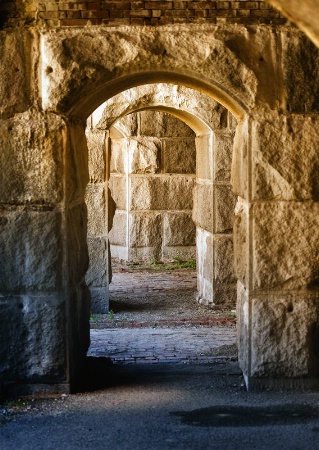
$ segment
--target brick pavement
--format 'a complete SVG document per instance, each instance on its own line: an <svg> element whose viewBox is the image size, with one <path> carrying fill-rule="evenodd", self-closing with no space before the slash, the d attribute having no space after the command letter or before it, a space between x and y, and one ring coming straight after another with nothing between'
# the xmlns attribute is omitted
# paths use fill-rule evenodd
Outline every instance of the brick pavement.
<svg viewBox="0 0 319 450"><path fill-rule="evenodd" d="M155 270L131 270L127 268L120 268L114 272L112 283L110 287L111 306L114 310L114 317L104 316L95 318L91 323L91 344L88 356L108 357L115 363L125 364L140 363L159 363L163 362L178 363L207 363L225 357L236 357L236 334L235 319L225 317L225 312L219 313L197 303L194 298L196 290L196 272L192 270L159 271Z"/></svg>
<svg viewBox="0 0 319 450"><path fill-rule="evenodd" d="M236 331L235 327L201 327L185 326L187 327L169 328L114 329L95 330L91 330L91 344L88 356L110 357L114 363L157 363L166 362L177 363L188 362L207 363L223 357L236 357L236 351L235 347L236 337Z"/></svg>

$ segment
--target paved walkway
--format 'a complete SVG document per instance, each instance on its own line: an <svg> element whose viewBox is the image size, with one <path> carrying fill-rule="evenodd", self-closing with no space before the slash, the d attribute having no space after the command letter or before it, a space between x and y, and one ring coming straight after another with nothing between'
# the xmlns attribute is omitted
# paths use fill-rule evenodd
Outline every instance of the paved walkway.
<svg viewBox="0 0 319 450"><path fill-rule="evenodd" d="M88 356L109 357L114 363L128 364L137 363L183 363L190 362L205 363L214 361L218 358L228 357L236 357L236 331L234 314L229 314L225 317L225 312L218 312L197 303L195 299L196 285L196 272L192 270L179 270L167 271L121 268L114 272L112 283L110 287L110 308L113 314L94 318L91 322L91 345Z"/></svg>
<svg viewBox="0 0 319 450"><path fill-rule="evenodd" d="M236 332L235 327L180 327L176 328L156 328L91 330L91 344L88 355L90 356L109 357L113 362L120 363L183 363L192 362L205 363L215 361L217 358L230 357L236 358Z"/></svg>

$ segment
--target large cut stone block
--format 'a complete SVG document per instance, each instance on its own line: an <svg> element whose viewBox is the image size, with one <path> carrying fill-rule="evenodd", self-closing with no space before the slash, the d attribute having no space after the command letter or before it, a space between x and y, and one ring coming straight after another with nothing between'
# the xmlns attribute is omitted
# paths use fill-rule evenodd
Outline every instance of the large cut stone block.
<svg viewBox="0 0 319 450"><path fill-rule="evenodd" d="M86 134L87 138L88 153L89 167L89 177L91 183L103 183L106 178L106 146L107 148L106 134L104 130L90 130L90 132Z"/></svg>
<svg viewBox="0 0 319 450"><path fill-rule="evenodd" d="M109 239L111 244L113 245L126 246L127 244L127 236L128 216L127 212L117 211L116 210L115 215L113 221L113 226L109 233Z"/></svg>
<svg viewBox="0 0 319 450"><path fill-rule="evenodd" d="M198 227L196 229L196 237L197 259L197 288L198 292L197 297L198 302L206 305L213 304L213 265L214 267L213 258L213 234Z"/></svg>
<svg viewBox="0 0 319 450"><path fill-rule="evenodd" d="M87 242L87 206L83 203L69 208L66 211L66 230L67 248L68 280L71 285L76 285L83 280L89 264Z"/></svg>
<svg viewBox="0 0 319 450"><path fill-rule="evenodd" d="M319 284L319 203L307 202L272 202L268 203L258 203L253 206L253 259L254 263L253 270L253 285L255 289L297 289L303 287L311 289Z"/></svg>
<svg viewBox="0 0 319 450"><path fill-rule="evenodd" d="M85 122L82 123L78 122L70 122L68 130L68 144L65 152L66 154L66 173L65 177L66 181L66 197L68 202L82 202L84 197L87 184L89 182L88 159L88 149L85 131Z"/></svg>
<svg viewBox="0 0 319 450"><path fill-rule="evenodd" d="M191 210L193 205L192 191L196 180L191 176L181 175L179 176L130 176L130 203L129 205L131 210L170 210Z"/></svg>
<svg viewBox="0 0 319 450"><path fill-rule="evenodd" d="M155 173L159 171L160 167L160 163L161 143L159 139L149 137L142 136L134 138L129 139L128 144L128 173L136 174L151 173Z"/></svg>
<svg viewBox="0 0 319 450"><path fill-rule="evenodd" d="M87 206L88 214L88 236L103 236L107 235L107 206L105 196L105 184L89 184L86 190L85 201Z"/></svg>
<svg viewBox="0 0 319 450"><path fill-rule="evenodd" d="M127 147L128 141L125 137L120 139L112 139L111 144L110 173L118 173L125 174L127 171Z"/></svg>
<svg viewBox="0 0 319 450"><path fill-rule="evenodd" d="M231 232L233 227L234 213L237 198L233 192L230 185L215 185L214 188L215 205L214 212L214 227L216 233L227 233Z"/></svg>
<svg viewBox="0 0 319 450"><path fill-rule="evenodd" d="M194 197L193 220L196 225L207 231L213 232L213 184L196 184L194 191Z"/></svg>
<svg viewBox="0 0 319 450"><path fill-rule="evenodd" d="M89 238L87 239L89 258L89 266L85 278L86 282L89 287L103 287L108 285L108 256L107 239L102 237L96 237L94 238Z"/></svg>
<svg viewBox="0 0 319 450"><path fill-rule="evenodd" d="M138 119L139 113L130 113L132 114L127 114L121 117L116 123L116 128L125 136L136 136L138 133L138 124L139 120Z"/></svg>
<svg viewBox="0 0 319 450"><path fill-rule="evenodd" d="M234 133L225 134L221 134L215 133L214 138L214 179L217 181L230 181L232 157L233 153L234 137Z"/></svg>
<svg viewBox="0 0 319 450"><path fill-rule="evenodd" d="M165 259L172 260L176 258L180 259L182 261L187 261L192 259L195 260L196 258L196 247L195 245L193 246L163 246L162 253L162 257Z"/></svg>
<svg viewBox="0 0 319 450"><path fill-rule="evenodd" d="M0 181L0 202L14 204L19 203L56 204L62 200L63 190L63 152L66 129L64 122L58 117L50 114L44 115L28 112L17 115L10 119L0 121L0 164L1 168Z"/></svg>
<svg viewBox="0 0 319 450"><path fill-rule="evenodd" d="M127 190L126 176L124 175L117 175L111 174L108 184L111 192L111 195L115 203L117 209L125 210L127 206L126 197L126 188Z"/></svg>
<svg viewBox="0 0 319 450"><path fill-rule="evenodd" d="M0 378L5 382L31 381L36 382L67 382L67 330L65 313L66 309L65 302L59 293L44 294L36 295L26 294L22 295L0 296L0 323L1 335L0 358L1 362L0 369Z"/></svg>
<svg viewBox="0 0 319 450"><path fill-rule="evenodd" d="M106 287L90 287L90 296L91 312L94 314L105 314L109 312L109 290L108 286Z"/></svg>
<svg viewBox="0 0 319 450"><path fill-rule="evenodd" d="M319 179L318 175L319 159L318 147L319 143L319 125L318 116L301 116L295 115L285 116L274 113L253 124L252 129L253 169L253 195L255 199L298 200L310 199L319 201Z"/></svg>
<svg viewBox="0 0 319 450"><path fill-rule="evenodd" d="M235 213L233 225L233 234L234 256L234 267L236 278L247 288L249 285L249 248L249 204L239 197L235 209Z"/></svg>
<svg viewBox="0 0 319 450"><path fill-rule="evenodd" d="M318 292L316 295L299 292L300 293L281 296L280 294L269 294L263 297L253 297L252 304L251 377L262 377L285 378L318 376L319 362L319 303Z"/></svg>
<svg viewBox="0 0 319 450"><path fill-rule="evenodd" d="M61 214L59 210L52 210L33 206L35 207L7 210L0 208L0 289L4 291L54 291L61 288L62 278L62 257Z"/></svg>
<svg viewBox="0 0 319 450"><path fill-rule="evenodd" d="M236 282L236 279L234 269L234 258L233 241L232 236L214 236L214 283L221 285L228 285Z"/></svg>
<svg viewBox="0 0 319 450"><path fill-rule="evenodd" d="M318 71L319 61L319 52L315 45L299 30L294 33L282 33L282 43L283 49L282 64L284 79L284 83L286 98L285 98L287 110L294 112L302 113L315 111L319 111L319 92L318 88L319 82L319 75Z"/></svg>
<svg viewBox="0 0 319 450"><path fill-rule="evenodd" d="M224 94L220 93L221 100L236 98L238 103L232 102L233 109L242 112L241 103L248 109L253 109L260 86L255 73L256 67L260 67L258 74L264 73L265 62L260 66L260 42L266 42L265 38L259 40L255 58L251 57L251 33L255 39L257 33L252 33L246 28L231 24L214 28L210 24L202 25L197 29L186 29L184 24L180 26L177 23L173 34L170 27L159 30L155 27L131 27L130 33L123 33L123 28L91 27L89 33L83 33L83 29L74 27L56 29L54 33L42 33L41 38L41 47L45 57L40 67L42 82L42 108L66 112L71 111L80 116L88 114L101 104L101 99L116 95L119 89L124 90L134 85L159 81L160 73L180 74L176 79L195 72L199 85L205 90L205 80L214 80L215 86L222 85ZM274 31L266 29L264 35L273 40ZM147 120L153 133L155 119ZM243 44L247 46L247 59L242 51ZM156 75L152 78L142 75L150 72ZM267 80L269 89L269 77L263 76ZM241 31L241 40L237 37ZM272 60L268 67L272 67ZM217 96L220 89L216 89Z"/></svg>
<svg viewBox="0 0 319 450"><path fill-rule="evenodd" d="M142 111L140 114L140 134L147 136L155 136L159 138L164 137L195 137L193 130L180 120L169 114L163 113L159 111Z"/></svg>
<svg viewBox="0 0 319 450"><path fill-rule="evenodd" d="M196 173L198 178L204 180L212 180L213 168L213 146L214 138L210 133L205 135L197 136L196 139Z"/></svg>
<svg viewBox="0 0 319 450"><path fill-rule="evenodd" d="M162 217L161 213L147 213L134 213L129 215L129 247L161 247L162 243Z"/></svg>
<svg viewBox="0 0 319 450"><path fill-rule="evenodd" d="M192 213L182 212L177 213L173 212L166 212L164 215L164 246L195 246L196 242L196 227L192 219L191 214Z"/></svg>
<svg viewBox="0 0 319 450"><path fill-rule="evenodd" d="M239 365L242 370L247 382L247 378L249 370L250 358L250 318L249 297L248 292L245 288L243 284L238 281L237 284L237 335L238 357ZM259 351L263 351L260 348Z"/></svg>
<svg viewBox="0 0 319 450"><path fill-rule="evenodd" d="M1 83L0 84L0 117L9 117L16 113L21 113L28 109L30 102L30 82L32 66L30 53L27 49L32 46L32 33L20 28L13 32L4 32L0 34L0 53L1 57L0 74Z"/></svg>
<svg viewBox="0 0 319 450"><path fill-rule="evenodd" d="M191 174L196 172L196 151L194 138L175 138L169 139L170 138L163 140L163 150L164 172L167 173L180 173Z"/></svg>
<svg viewBox="0 0 319 450"><path fill-rule="evenodd" d="M233 147L233 153L231 169L231 183L234 193L242 198L249 199L248 185L248 181L250 177L248 169L249 163L249 149L250 143L249 139L250 129L250 122L248 118L244 118L243 120L239 121L236 130L234 138Z"/></svg>

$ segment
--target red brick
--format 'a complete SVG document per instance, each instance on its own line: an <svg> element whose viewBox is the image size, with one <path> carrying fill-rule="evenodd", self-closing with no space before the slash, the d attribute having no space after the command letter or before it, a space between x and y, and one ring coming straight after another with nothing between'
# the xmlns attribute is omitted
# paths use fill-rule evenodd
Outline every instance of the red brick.
<svg viewBox="0 0 319 450"><path fill-rule="evenodd" d="M229 9L230 7L230 2L224 1L217 1L216 4L216 8L219 9Z"/></svg>
<svg viewBox="0 0 319 450"><path fill-rule="evenodd" d="M131 3L129 2L104 2L103 4L103 8L101 9L114 10L127 10L131 9Z"/></svg>
<svg viewBox="0 0 319 450"><path fill-rule="evenodd" d="M172 9L173 5L173 2L167 1L169 2L157 1L152 1L150 2L145 2L145 9Z"/></svg>
<svg viewBox="0 0 319 450"><path fill-rule="evenodd" d="M102 23L102 19L90 19L89 21L90 25L101 25Z"/></svg>
<svg viewBox="0 0 319 450"><path fill-rule="evenodd" d="M110 9L109 14L110 19L114 18L115 19L123 18L124 14L124 11L120 10L111 10Z"/></svg>
<svg viewBox="0 0 319 450"><path fill-rule="evenodd" d="M189 6L189 9L201 10L208 9L215 9L216 7L216 2L208 1L201 1L199 2L193 2L192 5Z"/></svg>
<svg viewBox="0 0 319 450"><path fill-rule="evenodd" d="M131 25L135 25L137 26L144 25L144 19L142 18L132 18L131 21Z"/></svg>
<svg viewBox="0 0 319 450"><path fill-rule="evenodd" d="M132 10L139 9L144 9L144 2L142 1L134 1L136 2L131 2L131 8ZM130 8L126 8L124 9L128 9Z"/></svg>
<svg viewBox="0 0 319 450"><path fill-rule="evenodd" d="M277 11L271 10L251 10L251 17L258 17L273 18L277 18L279 17L279 13Z"/></svg>
<svg viewBox="0 0 319 450"><path fill-rule="evenodd" d="M66 14L67 18L74 19L82 18L81 17L81 11L75 10L68 10L70 11L66 11Z"/></svg>
<svg viewBox="0 0 319 450"><path fill-rule="evenodd" d="M249 17L250 15L250 10L239 9L241 10L236 10L236 17Z"/></svg>
<svg viewBox="0 0 319 450"><path fill-rule="evenodd" d="M82 18L91 19L108 19L110 14L109 15L109 11L105 10L100 11L96 11L92 10L93 11L82 11L81 16Z"/></svg>
<svg viewBox="0 0 319 450"><path fill-rule="evenodd" d="M88 21L85 19L63 19L65 20L61 20L61 26L82 26L80 27L87 25Z"/></svg>
<svg viewBox="0 0 319 450"><path fill-rule="evenodd" d="M131 17L129 18L136 17L150 17L151 15L151 11L149 10L135 10L133 11L124 11L124 17L126 18Z"/></svg>
<svg viewBox="0 0 319 450"><path fill-rule="evenodd" d="M100 3L98 2L94 2L96 3L88 3L87 8L89 10L99 10L100 8Z"/></svg>
<svg viewBox="0 0 319 450"><path fill-rule="evenodd" d="M174 9L187 9L187 3L186 1L174 1L173 4ZM189 3L190 3L192 2L187 2Z"/></svg>

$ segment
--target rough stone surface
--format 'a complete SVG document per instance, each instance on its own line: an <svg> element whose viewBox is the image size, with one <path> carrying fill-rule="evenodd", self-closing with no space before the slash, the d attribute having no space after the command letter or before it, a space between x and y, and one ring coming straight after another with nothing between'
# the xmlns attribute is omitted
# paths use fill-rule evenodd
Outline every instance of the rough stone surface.
<svg viewBox="0 0 319 450"><path fill-rule="evenodd" d="M252 346L251 375L257 377L276 377L281 378L318 376L319 364L319 345L318 341L319 327L319 310L318 297L303 293L289 296L270 295L260 298L254 297L252 303Z"/></svg>
<svg viewBox="0 0 319 450"><path fill-rule="evenodd" d="M163 148L164 168L164 172L169 173L179 173L192 174L196 172L196 149L194 143L194 138L187 139L175 139L168 139L163 140Z"/></svg>
<svg viewBox="0 0 319 450"><path fill-rule="evenodd" d="M63 137L65 133L65 123L59 118L50 114L45 115L27 112L0 122L0 166L6 170L1 170L0 179L0 201L6 203L14 203L18 204L29 203L37 203L56 204L62 200L63 190L62 180L63 176Z"/></svg>
<svg viewBox="0 0 319 450"><path fill-rule="evenodd" d="M23 208L16 210L12 208L8 210L0 208L0 285L2 291L54 291L61 288L62 280L62 272L61 214L59 210L37 207Z"/></svg>
<svg viewBox="0 0 319 450"><path fill-rule="evenodd" d="M176 136L181 137L194 137L194 132L184 123L178 119L168 114L164 114L160 111L145 111L140 113L140 131L142 135L147 136L155 136L159 138L166 137L172 137Z"/></svg>
<svg viewBox="0 0 319 450"><path fill-rule="evenodd" d="M159 213L147 213L139 213L129 214L129 235L130 247L156 247L160 248L162 244L162 215Z"/></svg>
<svg viewBox="0 0 319 450"><path fill-rule="evenodd" d="M110 173L118 173L125 174L127 171L127 147L128 141L124 137L119 139L111 139L111 146L110 169Z"/></svg>
<svg viewBox="0 0 319 450"><path fill-rule="evenodd" d="M19 32L3 33L0 34L0 53L1 57L0 74L1 83L0 88L0 117L4 118L13 116L16 113L21 113L27 110L31 102L30 81L31 74L30 73L31 60L29 46L32 39L32 33L17 31Z"/></svg>
<svg viewBox="0 0 319 450"><path fill-rule="evenodd" d="M65 169L67 174L66 179L66 198L68 202L81 203L85 195L87 184L89 182L88 159L88 149L85 131L86 122L70 122L68 129L68 144L66 148L66 160Z"/></svg>
<svg viewBox="0 0 319 450"><path fill-rule="evenodd" d="M232 231L233 225L234 211L237 198L232 191L232 187L228 185L214 185L214 197L215 202L214 215L215 232L220 233L228 233Z"/></svg>
<svg viewBox="0 0 319 450"><path fill-rule="evenodd" d="M107 251L108 253L107 245L107 241L104 237L98 238L87 238L90 264L85 277L86 282L89 287L96 287L107 286L108 274Z"/></svg>
<svg viewBox="0 0 319 450"><path fill-rule="evenodd" d="M196 137L196 175L198 179L205 180L213 180L213 138L211 133Z"/></svg>
<svg viewBox="0 0 319 450"><path fill-rule="evenodd" d="M248 287L249 271L249 256L248 252L249 240L249 204L245 203L242 199L238 198L238 201L235 208L235 213L233 225L233 234L234 256L234 268L237 280L238 280L246 287Z"/></svg>
<svg viewBox="0 0 319 450"><path fill-rule="evenodd" d="M89 263L87 241L87 208L84 202L69 208L66 212L66 218L67 256L68 280L70 284L78 285L84 279Z"/></svg>
<svg viewBox="0 0 319 450"><path fill-rule="evenodd" d="M181 213L168 212L164 214L164 245L169 246L194 246L196 238L196 228L190 213L183 212Z"/></svg>
<svg viewBox="0 0 319 450"><path fill-rule="evenodd" d="M254 191L254 198L259 199L294 200L304 200L311 199L317 201L319 197L319 183L318 179L319 157L317 150L319 142L319 127L317 116L300 116L296 115L280 116L275 113L258 123L254 122L252 130L252 147L254 158L254 177L253 181Z"/></svg>
<svg viewBox="0 0 319 450"><path fill-rule="evenodd" d="M1 379L12 382L30 380L37 382L49 380L58 382L66 381L66 328L65 303L58 293L32 295L26 293L22 295L0 296L0 324L1 336L0 357L1 361L0 372ZM17 343L23 342L23 346Z"/></svg>
<svg viewBox="0 0 319 450"><path fill-rule="evenodd" d="M214 282L223 285L227 285L235 283L236 279L234 271L234 253L233 248L232 235L228 236L214 236Z"/></svg>
<svg viewBox="0 0 319 450"><path fill-rule="evenodd" d="M106 136L105 131L97 130L93 129L88 133L86 133L89 156L89 173L90 183L101 183L105 181L106 177Z"/></svg>
<svg viewBox="0 0 319 450"><path fill-rule="evenodd" d="M242 370L247 382L247 377L249 373L250 348L249 339L250 335L249 310L249 295L243 284L238 281L237 284L237 308L237 337L238 355L238 359L239 365Z"/></svg>
<svg viewBox="0 0 319 450"><path fill-rule="evenodd" d="M318 247L319 213L319 204L310 202L279 202L275 203L259 203L254 205L253 212L254 254L253 283L255 289L297 289L301 287L315 288L319 281L319 251Z"/></svg>
<svg viewBox="0 0 319 450"><path fill-rule="evenodd" d="M239 30L246 36L248 31L244 28L219 27L217 39L212 32L211 25L189 26L187 31L179 24L159 31L155 28L128 28L126 33L116 29L90 29L90 33L85 33L81 30L55 30L46 32L42 37L42 44L47 58L42 66L42 79L47 91L43 103L43 107L65 112L73 107L75 102L80 103L78 110L81 115L81 109L91 112L101 103L101 97L105 96L104 90L108 89L109 97L117 93L107 86L107 81L127 76L126 88L132 87L133 80L131 74L141 73L140 80L146 81L148 77L142 74L149 71L158 73L157 81L173 81L173 77L164 78L159 75L166 70L179 72L179 78L183 79L183 73L197 73L194 85L201 80L214 80L214 90L223 101L231 103L230 99L231 95L250 107L254 105L258 84L254 72L238 58L236 54L225 45L225 41L238 36ZM218 88L218 84L223 87L223 92ZM236 102L232 102L234 110Z"/></svg>
<svg viewBox="0 0 319 450"><path fill-rule="evenodd" d="M196 184L194 191L194 198L193 219L196 225L210 232L213 232L213 184Z"/></svg>
<svg viewBox="0 0 319 450"><path fill-rule="evenodd" d="M161 148L161 141L157 138L147 138L144 136L135 138L131 138L128 143L128 173L137 174L151 173L153 174L159 171L160 154Z"/></svg>
<svg viewBox="0 0 319 450"><path fill-rule="evenodd" d="M90 287L90 309L92 313L97 314L107 314L109 311L109 292L108 287Z"/></svg>
<svg viewBox="0 0 319 450"><path fill-rule="evenodd" d="M175 210L187 210L192 209L192 192L195 180L193 176L180 175L172 176L158 176L141 177L130 177L130 193L131 191L129 208L132 210L148 209L161 210L166 210L170 209Z"/></svg>
<svg viewBox="0 0 319 450"><path fill-rule="evenodd" d="M107 219L106 215L107 211L107 204L105 198L105 184L92 184L87 186L85 201L87 206L88 214L88 221L87 225L88 229L88 236L103 236L107 234Z"/></svg>
<svg viewBox="0 0 319 450"><path fill-rule="evenodd" d="M233 153L231 168L231 183L234 193L240 197L248 199L249 197L248 187L249 185L248 181L249 177L248 164L249 159L248 156L249 151L248 150L250 145L249 140L250 122L248 118L238 122L234 138Z"/></svg>
<svg viewBox="0 0 319 450"><path fill-rule="evenodd" d="M109 186L111 193L111 195L115 203L116 207L116 209L125 210L127 206L126 205L126 189L127 181L125 176L120 175L116 176L111 174L109 181Z"/></svg>
<svg viewBox="0 0 319 450"><path fill-rule="evenodd" d="M283 74L285 82L286 98L286 107L288 111L296 113L303 113L319 111L319 75L317 70L319 62L319 51L311 41L305 36L301 35L298 32L289 34L289 36L283 35L282 40L283 50ZM300 64L300 55L302 55L302 64Z"/></svg>
<svg viewBox="0 0 319 450"><path fill-rule="evenodd" d="M205 130L218 130L226 128L231 122L230 115L225 108L211 97L202 92L184 86L164 83L159 83L155 84L145 84L132 89L128 89L106 101L103 105L103 115L98 117L98 127L102 129L108 129L120 116L121 118L116 124L117 128L127 136L136 135L138 130L138 120L141 114L146 114L143 112L136 114L129 114L133 110L137 110L143 107L149 107L151 106L159 108L164 107L170 110L177 116L197 132ZM153 128L150 135L157 136ZM172 136L176 135L175 128ZM187 134L191 133L187 130Z"/></svg>
<svg viewBox="0 0 319 450"><path fill-rule="evenodd" d="M198 290L197 299L199 303L207 305L214 303L213 296L213 276L212 278L213 270L213 235L205 230L198 227L196 229L196 238L197 260L197 286Z"/></svg>
<svg viewBox="0 0 319 450"><path fill-rule="evenodd" d="M215 133L214 136L214 181L230 181L231 171L231 165L233 153L233 145L234 137L232 133L225 135L226 134Z"/></svg>
<svg viewBox="0 0 319 450"><path fill-rule="evenodd" d="M110 241L113 245L125 246L128 244L127 241L127 231L128 215L127 211L119 211L117 210L114 217L113 222L113 226L109 233L109 237Z"/></svg>

